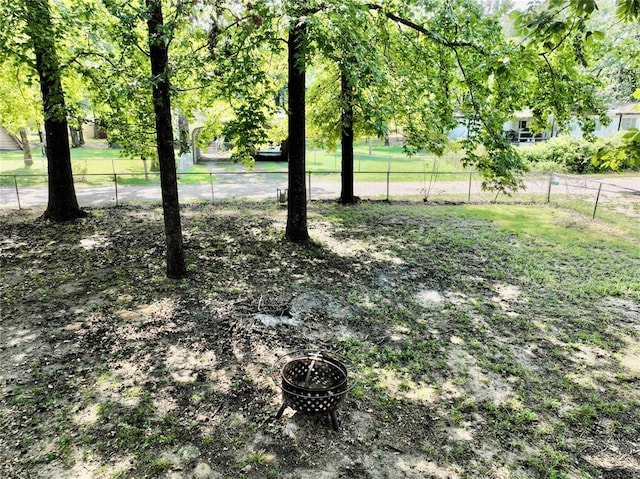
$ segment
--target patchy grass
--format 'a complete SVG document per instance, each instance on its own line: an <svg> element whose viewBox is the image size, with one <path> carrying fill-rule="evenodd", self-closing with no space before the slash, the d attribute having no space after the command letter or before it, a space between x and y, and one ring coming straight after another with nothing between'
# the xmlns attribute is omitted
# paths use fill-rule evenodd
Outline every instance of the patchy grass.
<svg viewBox="0 0 640 479"><path fill-rule="evenodd" d="M640 394L640 247L633 229L548 206L498 205L448 206L365 202L351 208L328 203L310 203L310 231L313 241L303 246L282 241L286 212L273 205L244 203L183 206L183 226L190 277L179 282L165 279L161 209L148 206L91 210L91 216L73 224L35 223L37 211L1 212L0 261L2 272L0 367L0 470L4 477L211 477L220 478L377 477L628 478L639 476ZM345 353L359 369L360 382L340 408L341 432L334 433L327 418L303 415L288 409L281 420L273 419L281 399L268 371L279 354L301 347L325 347ZM288 321L261 321L266 316Z"/></svg>

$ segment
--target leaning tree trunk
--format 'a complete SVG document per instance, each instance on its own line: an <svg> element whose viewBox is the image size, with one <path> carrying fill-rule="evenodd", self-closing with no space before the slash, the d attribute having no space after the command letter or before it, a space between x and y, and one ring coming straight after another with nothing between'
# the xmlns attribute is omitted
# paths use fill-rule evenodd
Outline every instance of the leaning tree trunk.
<svg viewBox="0 0 640 479"><path fill-rule="evenodd" d="M307 224L307 215L305 169L306 164L305 123L305 69L304 46L306 26L297 18L289 33L288 48L288 85L289 89L288 104L289 111L288 122L289 173L288 178L288 213L286 231L286 237L290 240L296 242L302 242L309 239Z"/></svg>
<svg viewBox="0 0 640 479"><path fill-rule="evenodd" d="M341 193L340 202L343 204L351 204L355 203L354 190L354 141L353 114L353 90L346 72L342 71L341 74L341 146L342 150L341 179Z"/></svg>
<svg viewBox="0 0 640 479"><path fill-rule="evenodd" d="M28 35L32 40L43 101L43 109L47 150L48 174L48 205L42 217L57 222L73 220L86 215L78 206L73 180L70 155L68 128L59 62L56 52L48 0L32 0L25 3L27 7L27 15Z"/></svg>
<svg viewBox="0 0 640 479"><path fill-rule="evenodd" d="M149 11L148 26L151 69L153 77L153 99L156 127L157 149L159 161L166 244L167 248L167 276L176 279L185 277L187 273L183 246L178 194L170 99L170 83L168 75L168 45L164 28L161 0L146 0L146 4Z"/></svg>

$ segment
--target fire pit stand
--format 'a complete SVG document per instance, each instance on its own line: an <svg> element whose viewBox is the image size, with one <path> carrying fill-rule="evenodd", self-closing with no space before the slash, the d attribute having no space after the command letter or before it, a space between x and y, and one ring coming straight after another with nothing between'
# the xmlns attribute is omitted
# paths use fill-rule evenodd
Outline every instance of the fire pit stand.
<svg viewBox="0 0 640 479"><path fill-rule="evenodd" d="M357 383L357 374L351 362L345 357L336 353L317 350L298 350L279 357L272 366L271 375L275 383L282 391L283 402L275 418L280 418L287 407L303 412L315 414L329 414L334 430L339 430L339 426L336 411L346 395Z"/></svg>

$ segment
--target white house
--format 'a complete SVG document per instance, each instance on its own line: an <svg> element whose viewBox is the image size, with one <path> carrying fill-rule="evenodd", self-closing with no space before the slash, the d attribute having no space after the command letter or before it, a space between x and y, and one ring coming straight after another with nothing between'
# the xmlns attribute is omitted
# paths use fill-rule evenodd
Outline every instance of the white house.
<svg viewBox="0 0 640 479"><path fill-rule="evenodd" d="M557 134L551 119L551 126L549 130L537 133L533 133L530 128L534 120L532 111L528 109L516 113L511 121L506 122L503 126L503 129L507 134L510 140L515 143L528 143L548 140L548 139Z"/></svg>
<svg viewBox="0 0 640 479"><path fill-rule="evenodd" d="M535 134L529 129L533 121L533 115L531 111L527 109L515 114L512 120L505 122L503 126L503 130L510 140L515 143L527 143L547 140L554 135L557 131L547 131ZM465 119L458 115L458 125L448 135L450 139L463 138L468 134L468 126Z"/></svg>
<svg viewBox="0 0 640 479"><path fill-rule="evenodd" d="M614 135L620 131L625 131L631 128L640 128L640 103L621 103L619 104L611 104L608 109L607 114L611 120L608 126L604 126L597 119L594 135L598 137L609 137ZM582 137L582 131L576 121L570 125L570 134L574 136Z"/></svg>
<svg viewBox="0 0 640 479"><path fill-rule="evenodd" d="M609 137L614 135L619 131L624 131L630 128L640 128L640 103L610 104L607 113L611 120L610 124L605 127L597 120L596 129L593 134L598 137ZM527 143L547 140L558 133L553 123L553 119L550 120L551 125L549 130L534 134L529 130L534 117L529 109L516 113L512 119L503 125L503 129L513 143ZM458 126L449 133L449 139L462 138L468 134L468 129L463 118L459 118ZM569 125L569 132L570 136L582 137L582 132L576 120Z"/></svg>

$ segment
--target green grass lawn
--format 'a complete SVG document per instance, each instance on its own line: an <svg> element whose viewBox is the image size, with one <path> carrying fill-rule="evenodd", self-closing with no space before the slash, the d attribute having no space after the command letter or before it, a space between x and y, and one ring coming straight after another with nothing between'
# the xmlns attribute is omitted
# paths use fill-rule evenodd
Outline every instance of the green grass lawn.
<svg viewBox="0 0 640 479"><path fill-rule="evenodd" d="M393 172L404 173L399 181L422 181L425 174L430 175L435 172L459 173L470 170L464 169L461 163L462 153L447 152L441 157L432 154L422 153L411 157L407 156L400 145L385 146L377 141L370 150L367 142L358 142L354 147L354 171L358 173L358 181L386 181L386 176L380 173ZM320 150L309 148L307 152L307 171L339 171L341 167L341 153L339 149L335 151ZM453 178L445 178L445 175L437 175L442 179L455 179Z"/></svg>
<svg viewBox="0 0 640 479"><path fill-rule="evenodd" d="M436 172L460 172L465 171L460 163L461 153L449 153L440 158L425 154L408 157L399 145L386 147L379 142L372 145L370 155L368 142L358 142L354 149L354 169L358 174L358 181L386 181L386 171L402 173L401 181L423 181L425 174ZM129 184L145 184L157 182L157 175L149 172L147 179L144 173L144 163L139 159L123 158L121 150L99 147L94 142L93 147L75 148L71 150L72 168L77 181L87 184L103 184L113 181L112 174L118 174L118 183ZM18 180L21 187L45 183L47 170L46 159L39 151L33 151L33 165L28 167L24 164L22 152L0 152L0 175L25 175ZM307 153L307 170L312 172L331 171L340 171L341 165L340 151L319 150L309 146ZM205 165L189 165L179 181L187 183L203 183L212 180ZM257 171L281 172L287 170L287 162L261 162L254 163L252 170ZM229 172L246 170L245 166L229 161L216 164ZM1 185L12 185L14 180L5 176L0 179ZM439 175L439 179L454 179Z"/></svg>
<svg viewBox="0 0 640 479"><path fill-rule="evenodd" d="M144 165L141 160L121 157L121 150L102 147L86 147L82 148L71 148L72 169L77 182L89 184L103 184L113 181L113 174L124 175L135 174L144 176ZM25 165L22 152L0 152L0 175L21 175L18 180L20 186L28 186L46 183L47 165L47 159L38 151L34 150L32 153L33 163L30 167ZM0 180L1 185L13 184L13 178L2 176Z"/></svg>
<svg viewBox="0 0 640 479"><path fill-rule="evenodd" d="M354 145L354 168L357 182L384 182L388 171L392 172L390 178L392 182L419 182L464 180L472 170L464 168L461 161L463 152L447 151L441 158L425 152L409 158L400 145L385 146L379 141L373 142L370 149L368 142L360 141ZM142 160L122 157L122 150L106 148L104 144L94 139L89 147L71 149L72 166L76 182L83 184L105 184L113 182L113 174L118 175L118 184L153 184L159 182L157 172L148 171L146 176ZM0 176L0 186L13 186L15 174L20 187L46 183L47 166L45 157L38 151L33 151L33 165L25 167L22 152L0 152ZM306 170L313 173L330 172L339 173L341 169L341 154L339 149L335 151L313 148L309 142L307 147ZM210 174L211 165L201 163L196 165L178 161L179 182L188 184L205 183L218 179ZM249 170L259 172L286 172L288 168L287 162L276 162L260 161L253 164ZM217 161L214 166L219 170L229 173L248 170L246 166L229 161Z"/></svg>

